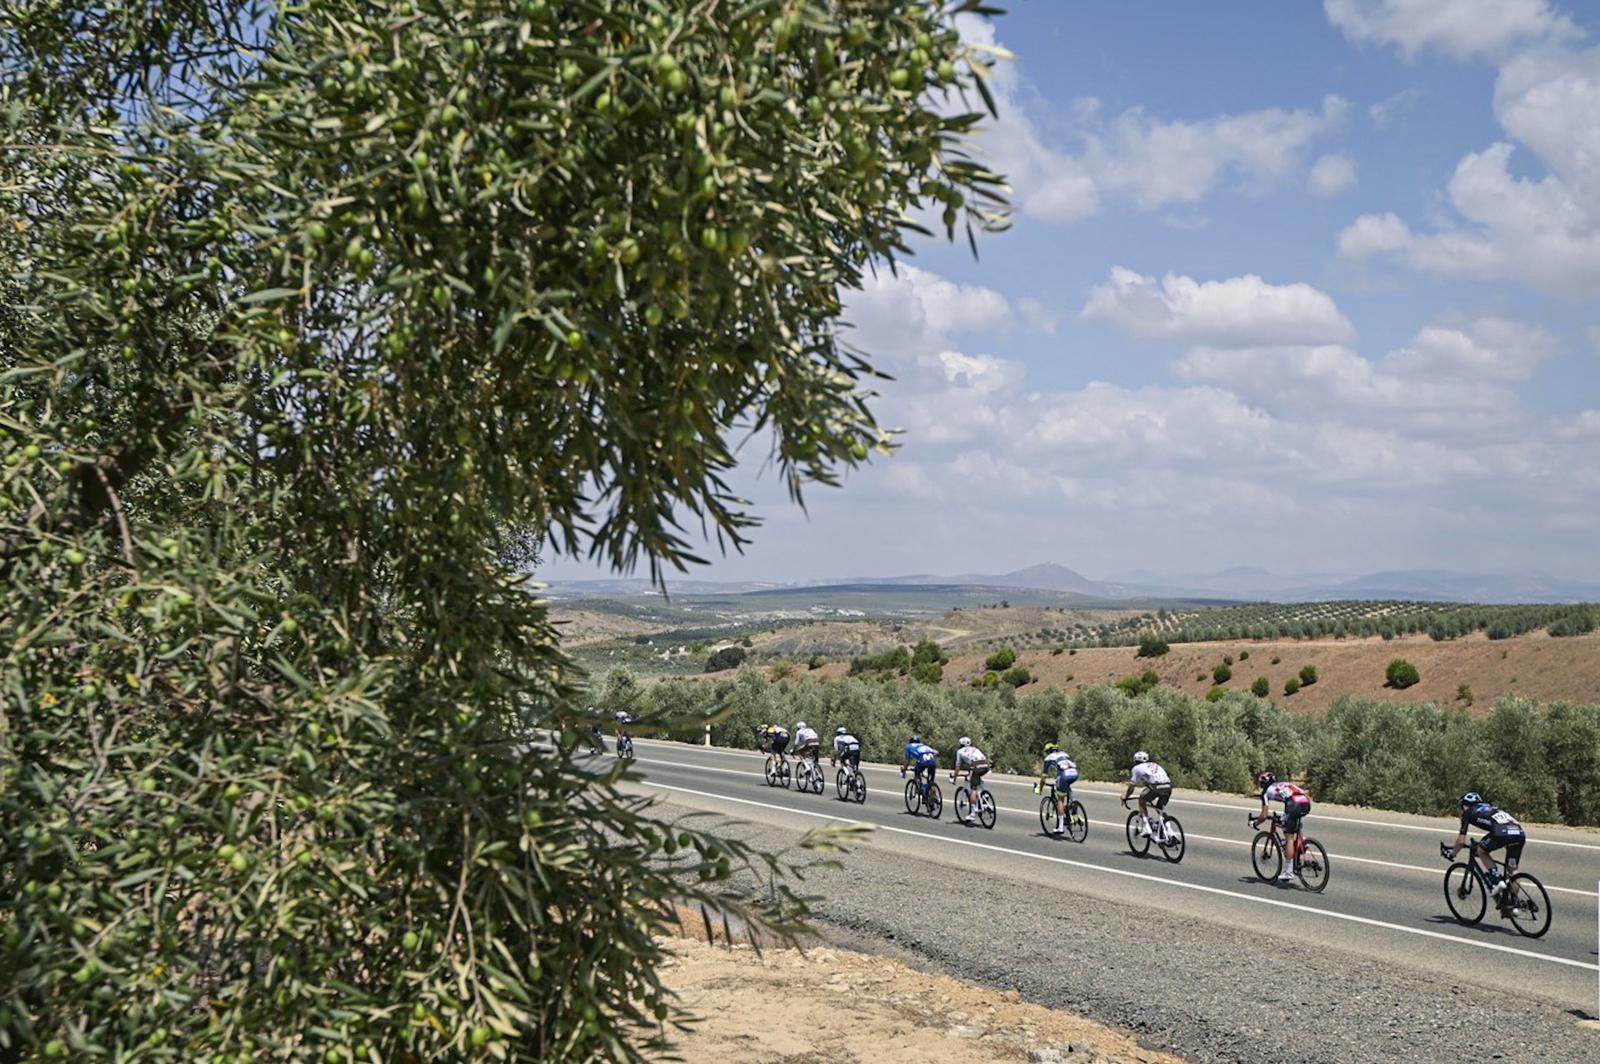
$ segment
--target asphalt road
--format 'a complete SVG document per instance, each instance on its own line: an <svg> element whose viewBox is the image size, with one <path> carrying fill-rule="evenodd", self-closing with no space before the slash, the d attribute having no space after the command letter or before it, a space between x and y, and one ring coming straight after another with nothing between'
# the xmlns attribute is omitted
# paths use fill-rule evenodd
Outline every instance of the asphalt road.
<svg viewBox="0 0 1600 1064"><path fill-rule="evenodd" d="M999 812L994 830L955 823L948 768L939 772L946 805L940 822L907 814L902 797L904 782L893 766L865 765L869 796L862 806L837 801L832 781L821 796L768 787L762 777L762 756L754 752L640 741L638 767L648 788L682 808L717 811L749 824L797 832L829 822L862 822L878 829L850 858L852 877L837 879L830 889L852 892L879 878L904 883L905 868L938 866L933 882L974 884L971 893L941 889L951 919L966 927L986 920L983 898L1014 889L1035 912L1106 912L1111 923L1130 921L1169 948L1225 954L1242 942L1262 944L1244 957L1316 958L1335 983L1338 969L1392 973L1398 987L1417 981L1470 994L1473 989L1521 1000L1557 1026L1579 1031L1579 1020L1600 1011L1600 834L1552 828L1532 828L1522 864L1551 892L1553 926L1543 939L1528 939L1490 912L1480 927L1460 927L1446 908L1438 843L1454 836L1453 821L1317 805L1305 829L1331 853L1331 879L1324 894L1258 881L1250 865L1249 799L1179 790L1168 809L1183 822L1189 844L1180 864L1129 852L1117 787L1087 782L1074 789L1091 819L1083 844L1043 836L1030 779L990 777ZM1192 1009L1171 1021L1168 1035L1153 1040L1201 1059L1226 1059L1177 1036L1198 1021L1227 1026L1228 1017L1198 1015ZM863 905L848 909L863 930L905 936L895 914ZM1139 1013L1099 1008L1092 993L1074 1004L1098 1018L1128 1026ZM923 918L915 935L919 949L939 946L940 920ZM1189 967L1185 985L1213 978L1202 964ZM1600 1030L1577 1035L1600 1060ZM1249 972L1216 972L1216 978L1249 978ZM1358 1038L1362 1015L1346 1016ZM1073 931L1088 936L1092 931L1080 918ZM1314 1055L1285 1044L1281 1054ZM1345 1052L1325 1059L1358 1059Z"/></svg>

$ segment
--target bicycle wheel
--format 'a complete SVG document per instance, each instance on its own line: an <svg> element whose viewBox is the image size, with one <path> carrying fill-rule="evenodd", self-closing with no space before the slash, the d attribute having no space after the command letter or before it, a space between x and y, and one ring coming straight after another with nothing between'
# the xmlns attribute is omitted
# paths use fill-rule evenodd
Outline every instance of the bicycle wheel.
<svg viewBox="0 0 1600 1064"><path fill-rule="evenodd" d="M917 779L911 779L906 782L904 792L904 801L907 812L913 815L917 814L921 805L921 795Z"/></svg>
<svg viewBox="0 0 1600 1064"><path fill-rule="evenodd" d="M1540 938L1548 931L1551 920L1551 910L1548 894L1538 879L1528 873L1516 873L1507 883L1503 900L1503 910L1521 935L1533 938Z"/></svg>
<svg viewBox="0 0 1600 1064"><path fill-rule="evenodd" d="M958 820L966 821L970 814L970 798L967 789L964 785L957 785L954 798L955 814Z"/></svg>
<svg viewBox="0 0 1600 1064"><path fill-rule="evenodd" d="M925 806L931 818L936 820L941 817L943 805L942 793L937 783L930 783L927 792Z"/></svg>
<svg viewBox="0 0 1600 1064"><path fill-rule="evenodd" d="M776 767L773 763L769 762L764 765L764 776L769 787L777 787L778 779Z"/></svg>
<svg viewBox="0 0 1600 1064"><path fill-rule="evenodd" d="M1164 834L1159 843L1165 858L1172 863L1180 863L1186 851L1186 841L1183 829L1180 822L1176 818L1165 814L1164 823Z"/></svg>
<svg viewBox="0 0 1600 1064"><path fill-rule="evenodd" d="M1129 814L1126 824L1126 834L1129 847L1134 854L1142 856L1146 854L1150 846L1150 836L1141 836L1138 832L1138 828L1143 819L1136 810Z"/></svg>
<svg viewBox="0 0 1600 1064"><path fill-rule="evenodd" d="M1476 925L1484 918L1487 902L1487 892L1481 877L1469 863L1459 862L1448 867L1445 877L1445 895L1451 912L1459 922L1468 925Z"/></svg>
<svg viewBox="0 0 1600 1064"><path fill-rule="evenodd" d="M1302 885L1309 891L1319 893L1325 889L1331 876L1331 865L1325 848L1316 839L1302 838L1296 873Z"/></svg>
<svg viewBox="0 0 1600 1064"><path fill-rule="evenodd" d="M810 771L810 786L813 794L817 795L821 795L825 788L825 780L819 768L813 766Z"/></svg>
<svg viewBox="0 0 1600 1064"><path fill-rule="evenodd" d="M1085 808L1080 802L1075 799L1069 802L1067 812L1067 834L1074 841L1080 843L1085 842L1089 828L1089 823Z"/></svg>
<svg viewBox="0 0 1600 1064"><path fill-rule="evenodd" d="M1269 831L1259 831L1252 842L1251 849L1252 865L1258 879L1265 882L1272 882L1281 871L1283 857L1280 845L1275 835Z"/></svg>
<svg viewBox="0 0 1600 1064"><path fill-rule="evenodd" d="M783 760L778 767L778 773L780 785L786 789L790 788L792 771L790 764Z"/></svg>
<svg viewBox="0 0 1600 1064"><path fill-rule="evenodd" d="M844 770L841 766L836 772L836 791L837 797L841 800L846 800L847 796L847 784L846 775Z"/></svg>
<svg viewBox="0 0 1600 1064"><path fill-rule="evenodd" d="M986 829L993 829L996 821L997 812L996 805L992 796L988 791L981 791L979 798L979 810L978 815L980 821Z"/></svg>
<svg viewBox="0 0 1600 1064"><path fill-rule="evenodd" d="M1053 834L1054 830L1055 810L1055 797L1049 793L1045 793L1041 800L1039 808L1039 819L1042 832L1047 835Z"/></svg>

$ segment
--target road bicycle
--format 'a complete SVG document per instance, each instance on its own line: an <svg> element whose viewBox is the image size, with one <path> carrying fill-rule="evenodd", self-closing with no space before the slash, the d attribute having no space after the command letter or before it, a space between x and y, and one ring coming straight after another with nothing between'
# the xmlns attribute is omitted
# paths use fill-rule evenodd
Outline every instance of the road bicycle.
<svg viewBox="0 0 1600 1064"><path fill-rule="evenodd" d="M977 820L987 829L993 829L996 819L996 804L985 783L980 780L978 786ZM971 820L972 804L969 785L959 785L955 791L955 810L958 821L967 822ZM952 773L950 779L952 783L956 783L956 775Z"/></svg>
<svg viewBox="0 0 1600 1064"><path fill-rule="evenodd" d="M1069 798L1066 808L1066 836L1077 842L1085 841L1088 831L1088 817L1082 804L1076 798ZM1054 835L1057 812L1056 799L1057 791L1053 782L1048 791L1043 792L1039 809L1039 817L1042 831L1047 835Z"/></svg>
<svg viewBox="0 0 1600 1064"><path fill-rule="evenodd" d="M622 759L628 759L630 760L634 758L634 744L631 736L624 734L618 739L617 756Z"/></svg>
<svg viewBox="0 0 1600 1064"><path fill-rule="evenodd" d="M767 784L771 787L782 787L786 789L790 787L791 777L791 771L790 766L782 753L768 754L764 772Z"/></svg>
<svg viewBox="0 0 1600 1064"><path fill-rule="evenodd" d="M1152 834L1141 835L1138 829L1143 818L1136 809L1130 812L1125 829L1130 850L1136 855L1145 856L1153 842L1160 848L1165 859L1172 863L1181 862L1186 849L1185 834L1177 818L1158 808L1156 814L1158 819ZM1129 803L1125 799L1122 804L1127 807Z"/></svg>
<svg viewBox="0 0 1600 1064"><path fill-rule="evenodd" d="M802 756L797 759L794 776L796 789L801 792L810 791L814 794L820 795L823 791L825 786L824 774L818 765L808 756Z"/></svg>
<svg viewBox="0 0 1600 1064"><path fill-rule="evenodd" d="M1267 882L1275 881L1282 870L1285 853L1285 836L1279 835L1283 820L1282 813L1270 813L1271 827L1259 830L1252 841L1251 854L1252 864L1258 878ZM1298 853L1292 870L1306 890L1319 893L1325 890L1331 874L1331 864L1325 848L1315 839L1307 838L1302 830L1297 830L1292 837L1298 839ZM1252 815L1248 821L1253 827L1260 822Z"/></svg>
<svg viewBox="0 0 1600 1064"><path fill-rule="evenodd" d="M931 818L939 819L942 813L943 799L939 786L930 773L926 780L915 778L907 780L904 792L904 798L907 811L914 815L925 809ZM902 768L902 776L906 775Z"/></svg>
<svg viewBox="0 0 1600 1064"><path fill-rule="evenodd" d="M1452 863L1446 871L1444 888L1447 904L1458 922L1470 926L1478 924L1485 916L1489 901L1493 896L1500 918L1509 920L1520 934L1533 938L1540 938L1548 931L1552 916L1549 897L1541 882L1528 872L1517 872L1502 881L1500 893L1496 897L1475 857L1483 846L1478 840L1468 840L1468 859ZM1440 842L1440 854L1447 861L1454 857L1448 844Z"/></svg>
<svg viewBox="0 0 1600 1064"><path fill-rule="evenodd" d="M866 792L865 780L858 766L852 760L846 760L839 767L836 774L836 790L839 798L859 804L864 803Z"/></svg>
<svg viewBox="0 0 1600 1064"><path fill-rule="evenodd" d="M593 725L589 733L589 742L588 740L589 752L593 755L603 755L606 751L603 735L598 725Z"/></svg>

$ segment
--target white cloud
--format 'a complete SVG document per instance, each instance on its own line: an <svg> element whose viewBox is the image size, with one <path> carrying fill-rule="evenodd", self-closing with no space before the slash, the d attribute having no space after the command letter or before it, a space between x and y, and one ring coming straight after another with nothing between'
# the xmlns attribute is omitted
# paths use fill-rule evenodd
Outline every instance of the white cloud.
<svg viewBox="0 0 1600 1064"><path fill-rule="evenodd" d="M1016 301L1016 309L1028 327L1036 332L1051 335L1055 334L1059 325L1060 315L1040 301L1031 297L1025 297Z"/></svg>
<svg viewBox="0 0 1600 1064"><path fill-rule="evenodd" d="M1421 96L1421 90L1414 86L1395 93L1369 106L1368 113L1374 125L1381 129L1386 128L1412 107Z"/></svg>
<svg viewBox="0 0 1600 1064"><path fill-rule="evenodd" d="M1108 199L1123 199L1144 210L1198 202L1228 180L1251 192L1268 187L1299 171L1311 143L1341 122L1348 105L1339 96L1326 96L1318 109L1273 108L1196 120L1165 120L1135 106L1107 119L1097 99L1083 98L1074 102L1064 138L1071 147L1048 142L1024 105L1028 90L1010 61L997 64L991 84L1001 114L981 136L985 160L1010 180L1015 206L1023 213L1048 221L1069 223L1098 213ZM955 20L964 40L971 45L996 45L994 23L970 15Z"/></svg>
<svg viewBox="0 0 1600 1064"><path fill-rule="evenodd" d="M1449 203L1468 224L1420 234L1392 213L1362 216L1339 235L1339 251L1348 258L1391 253L1414 268L1438 274L1485 279L1514 279L1546 291L1579 294L1590 292L1600 281L1600 216L1594 216L1561 179L1553 175L1538 180L1512 176L1509 167L1513 146L1503 143L1462 159L1447 189Z"/></svg>
<svg viewBox="0 0 1600 1064"><path fill-rule="evenodd" d="M1340 195L1352 188L1357 182L1356 170L1353 162L1345 156L1334 154L1328 154L1320 157L1312 167L1308 176L1308 186L1313 193L1322 197L1332 197Z"/></svg>
<svg viewBox="0 0 1600 1064"><path fill-rule="evenodd" d="M883 271L867 277L861 290L850 294L844 316L853 324L847 338L854 344L893 364L929 357L950 346L955 334L1001 329L1009 325L1012 315L1010 305L1000 293L985 286L960 284L919 268L902 265L896 275Z"/></svg>
<svg viewBox="0 0 1600 1064"><path fill-rule="evenodd" d="M1120 266L1112 268L1108 282L1093 288L1080 316L1086 319L1104 321L1140 335L1173 340L1185 344L1213 344L1221 346L1334 343L1352 340L1355 331L1328 295L1304 283L1273 286L1254 274L1206 283L1171 273L1159 281Z"/></svg>
<svg viewBox="0 0 1600 1064"><path fill-rule="evenodd" d="M1495 84L1494 111L1504 129L1539 156L1570 192L1588 211L1591 224L1600 218L1600 116L1600 47L1583 51L1541 50L1514 57L1503 67Z"/></svg>
<svg viewBox="0 0 1600 1064"><path fill-rule="evenodd" d="M967 390L983 394L990 394L1008 391L1020 384L1024 375L1024 368L1021 363L985 355L967 355L954 351L943 351L937 358L938 365L942 370L945 381L953 388Z"/></svg>
<svg viewBox="0 0 1600 1064"><path fill-rule="evenodd" d="M1325 14L1348 38L1359 43L1394 44L1408 59L1430 47L1457 58L1499 54L1516 45L1575 37L1579 32L1570 19L1554 10L1546 0L1324 0Z"/></svg>

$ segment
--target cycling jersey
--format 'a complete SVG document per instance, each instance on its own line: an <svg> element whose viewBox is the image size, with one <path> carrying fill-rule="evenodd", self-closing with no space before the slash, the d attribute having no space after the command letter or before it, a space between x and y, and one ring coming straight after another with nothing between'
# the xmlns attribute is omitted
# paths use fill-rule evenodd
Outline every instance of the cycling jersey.
<svg viewBox="0 0 1600 1064"><path fill-rule="evenodd" d="M1264 804L1274 801L1281 801L1285 803L1286 807L1303 804L1309 807L1311 799L1308 793L1295 784L1287 781L1278 781L1264 789L1261 797Z"/></svg>
<svg viewBox="0 0 1600 1064"><path fill-rule="evenodd" d="M919 767L937 765L937 751L926 743L908 743L905 749L905 758L907 762L915 764Z"/></svg>
<svg viewBox="0 0 1600 1064"><path fill-rule="evenodd" d="M1463 810L1461 821L1461 833L1465 834L1472 826L1488 831L1495 839L1508 838L1522 838L1525 834L1522 825L1509 814L1488 803L1484 802Z"/></svg>
<svg viewBox="0 0 1600 1064"><path fill-rule="evenodd" d="M819 744L819 740L818 733L812 728L807 727L797 729L795 733L795 742L797 747L805 747L810 745Z"/></svg>
<svg viewBox="0 0 1600 1064"><path fill-rule="evenodd" d="M988 759L981 750L974 745L957 749L955 765L957 769L973 770L988 767Z"/></svg>
<svg viewBox="0 0 1600 1064"><path fill-rule="evenodd" d="M617 711L614 715L618 727L622 727L632 723L632 718L630 714L625 711Z"/></svg>
<svg viewBox="0 0 1600 1064"><path fill-rule="evenodd" d="M851 753L860 754L860 741L851 734L835 735L833 747L836 755Z"/></svg>
<svg viewBox="0 0 1600 1064"><path fill-rule="evenodd" d="M1130 776L1130 783L1153 788L1171 786L1171 781L1166 771L1158 764L1154 762L1146 762L1134 766Z"/></svg>
<svg viewBox="0 0 1600 1064"><path fill-rule="evenodd" d="M1054 773L1056 778L1055 785L1058 790L1066 790L1079 779L1079 772L1075 764L1068 755L1060 751L1055 751L1045 757L1043 775Z"/></svg>

